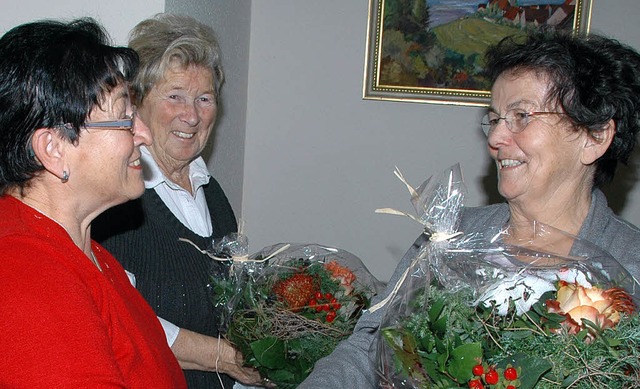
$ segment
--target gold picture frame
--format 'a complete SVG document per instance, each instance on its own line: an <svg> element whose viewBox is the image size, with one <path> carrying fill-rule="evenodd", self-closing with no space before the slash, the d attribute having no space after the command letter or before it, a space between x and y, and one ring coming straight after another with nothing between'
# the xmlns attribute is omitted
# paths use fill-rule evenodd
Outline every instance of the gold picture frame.
<svg viewBox="0 0 640 389"><path fill-rule="evenodd" d="M370 0L363 88L363 99L473 106L489 106L490 94L487 80L482 77L482 55L487 46L515 33L523 33L528 29L546 27L571 29L575 32L589 32L590 26L592 0L573 0L519 1L530 5L514 6L511 0L488 0L471 13L470 4L480 1L450 0Z"/></svg>

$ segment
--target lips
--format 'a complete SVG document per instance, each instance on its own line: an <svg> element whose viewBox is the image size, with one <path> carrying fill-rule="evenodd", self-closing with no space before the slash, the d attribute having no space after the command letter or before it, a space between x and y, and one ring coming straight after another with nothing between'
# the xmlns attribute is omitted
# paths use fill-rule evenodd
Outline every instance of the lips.
<svg viewBox="0 0 640 389"><path fill-rule="evenodd" d="M180 138L185 139L190 139L196 134L192 133L187 133L179 131L172 131L172 135L173 134Z"/></svg>
<svg viewBox="0 0 640 389"><path fill-rule="evenodd" d="M525 162L521 161L512 159L503 159L498 161L499 166L501 169L504 168L514 167L522 165Z"/></svg>

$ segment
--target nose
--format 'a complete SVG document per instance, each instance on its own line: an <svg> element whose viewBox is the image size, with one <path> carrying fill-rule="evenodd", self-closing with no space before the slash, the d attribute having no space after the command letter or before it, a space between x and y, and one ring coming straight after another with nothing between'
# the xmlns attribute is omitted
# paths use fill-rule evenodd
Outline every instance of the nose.
<svg viewBox="0 0 640 389"><path fill-rule="evenodd" d="M182 112L180 115L180 119L185 122L189 124L190 126L194 126L198 124L199 120L199 116L195 101L194 101L184 103Z"/></svg>
<svg viewBox="0 0 640 389"><path fill-rule="evenodd" d="M139 115L135 115L134 119L133 128L133 133L134 145L137 146L144 145L148 146L152 144L152 136L150 128L143 122Z"/></svg>
<svg viewBox="0 0 640 389"><path fill-rule="evenodd" d="M490 148L497 148L500 144L505 142L510 139L513 134L510 129L512 124L505 118L500 118L496 126L492 128L489 132L487 136L487 142Z"/></svg>

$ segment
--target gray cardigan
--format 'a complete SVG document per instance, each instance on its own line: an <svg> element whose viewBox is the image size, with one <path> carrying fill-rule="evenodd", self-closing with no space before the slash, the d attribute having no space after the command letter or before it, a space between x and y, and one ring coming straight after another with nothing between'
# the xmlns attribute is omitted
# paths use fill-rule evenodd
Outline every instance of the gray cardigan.
<svg viewBox="0 0 640 389"><path fill-rule="evenodd" d="M312 373L298 388L309 389L344 388L370 389L379 388L378 382L376 356L376 340L379 326L386 309L382 308L373 313L365 312L358 322L353 334L347 339L339 344L333 353L317 362ZM622 264L636 280L640 280L640 229L616 216L608 206L604 194L596 188L593 192L591 206L578 237L590 241L608 252ZM460 231L479 231L489 227L502 227L509 221L509 209L506 203L481 207L465 208L462 213ZM390 280L386 292L374 299L373 305L386 297L417 253L420 246L424 241L426 235L420 235L401 260Z"/></svg>

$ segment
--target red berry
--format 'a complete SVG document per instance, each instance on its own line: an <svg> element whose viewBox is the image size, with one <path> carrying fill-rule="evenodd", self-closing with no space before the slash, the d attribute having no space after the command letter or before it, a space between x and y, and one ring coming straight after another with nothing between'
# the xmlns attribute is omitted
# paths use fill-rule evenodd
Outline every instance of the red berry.
<svg viewBox="0 0 640 389"><path fill-rule="evenodd" d="M331 311L327 313L326 320L329 323L333 322L336 317L336 313L335 311Z"/></svg>
<svg viewBox="0 0 640 389"><path fill-rule="evenodd" d="M479 365L475 365L472 369L472 373L475 375L473 376L482 376L483 372L484 374L484 369L482 365L481 364L477 364Z"/></svg>
<svg viewBox="0 0 640 389"><path fill-rule="evenodd" d="M469 388L476 389L483 389L484 387L482 383L479 379L474 379L470 381L469 380L468 386L469 384Z"/></svg>
<svg viewBox="0 0 640 389"><path fill-rule="evenodd" d="M508 381L512 381L517 379L518 377L517 370L511 366L504 371L504 376Z"/></svg>
<svg viewBox="0 0 640 389"><path fill-rule="evenodd" d="M505 388L508 389L515 389L517 388L513 385L509 385Z"/></svg>
<svg viewBox="0 0 640 389"><path fill-rule="evenodd" d="M497 384L499 380L499 376L496 370L491 369L490 371L486 373L484 379L486 383L492 385Z"/></svg>
<svg viewBox="0 0 640 389"><path fill-rule="evenodd" d="M317 301L315 299L311 299L308 303L309 307L311 308L315 308L317 305Z"/></svg>
<svg viewBox="0 0 640 389"><path fill-rule="evenodd" d="M319 291L317 291L314 296L316 300L319 300L323 298L323 294Z"/></svg>
<svg viewBox="0 0 640 389"><path fill-rule="evenodd" d="M325 299L330 301L333 297L334 296L330 293L326 293L324 296Z"/></svg>

